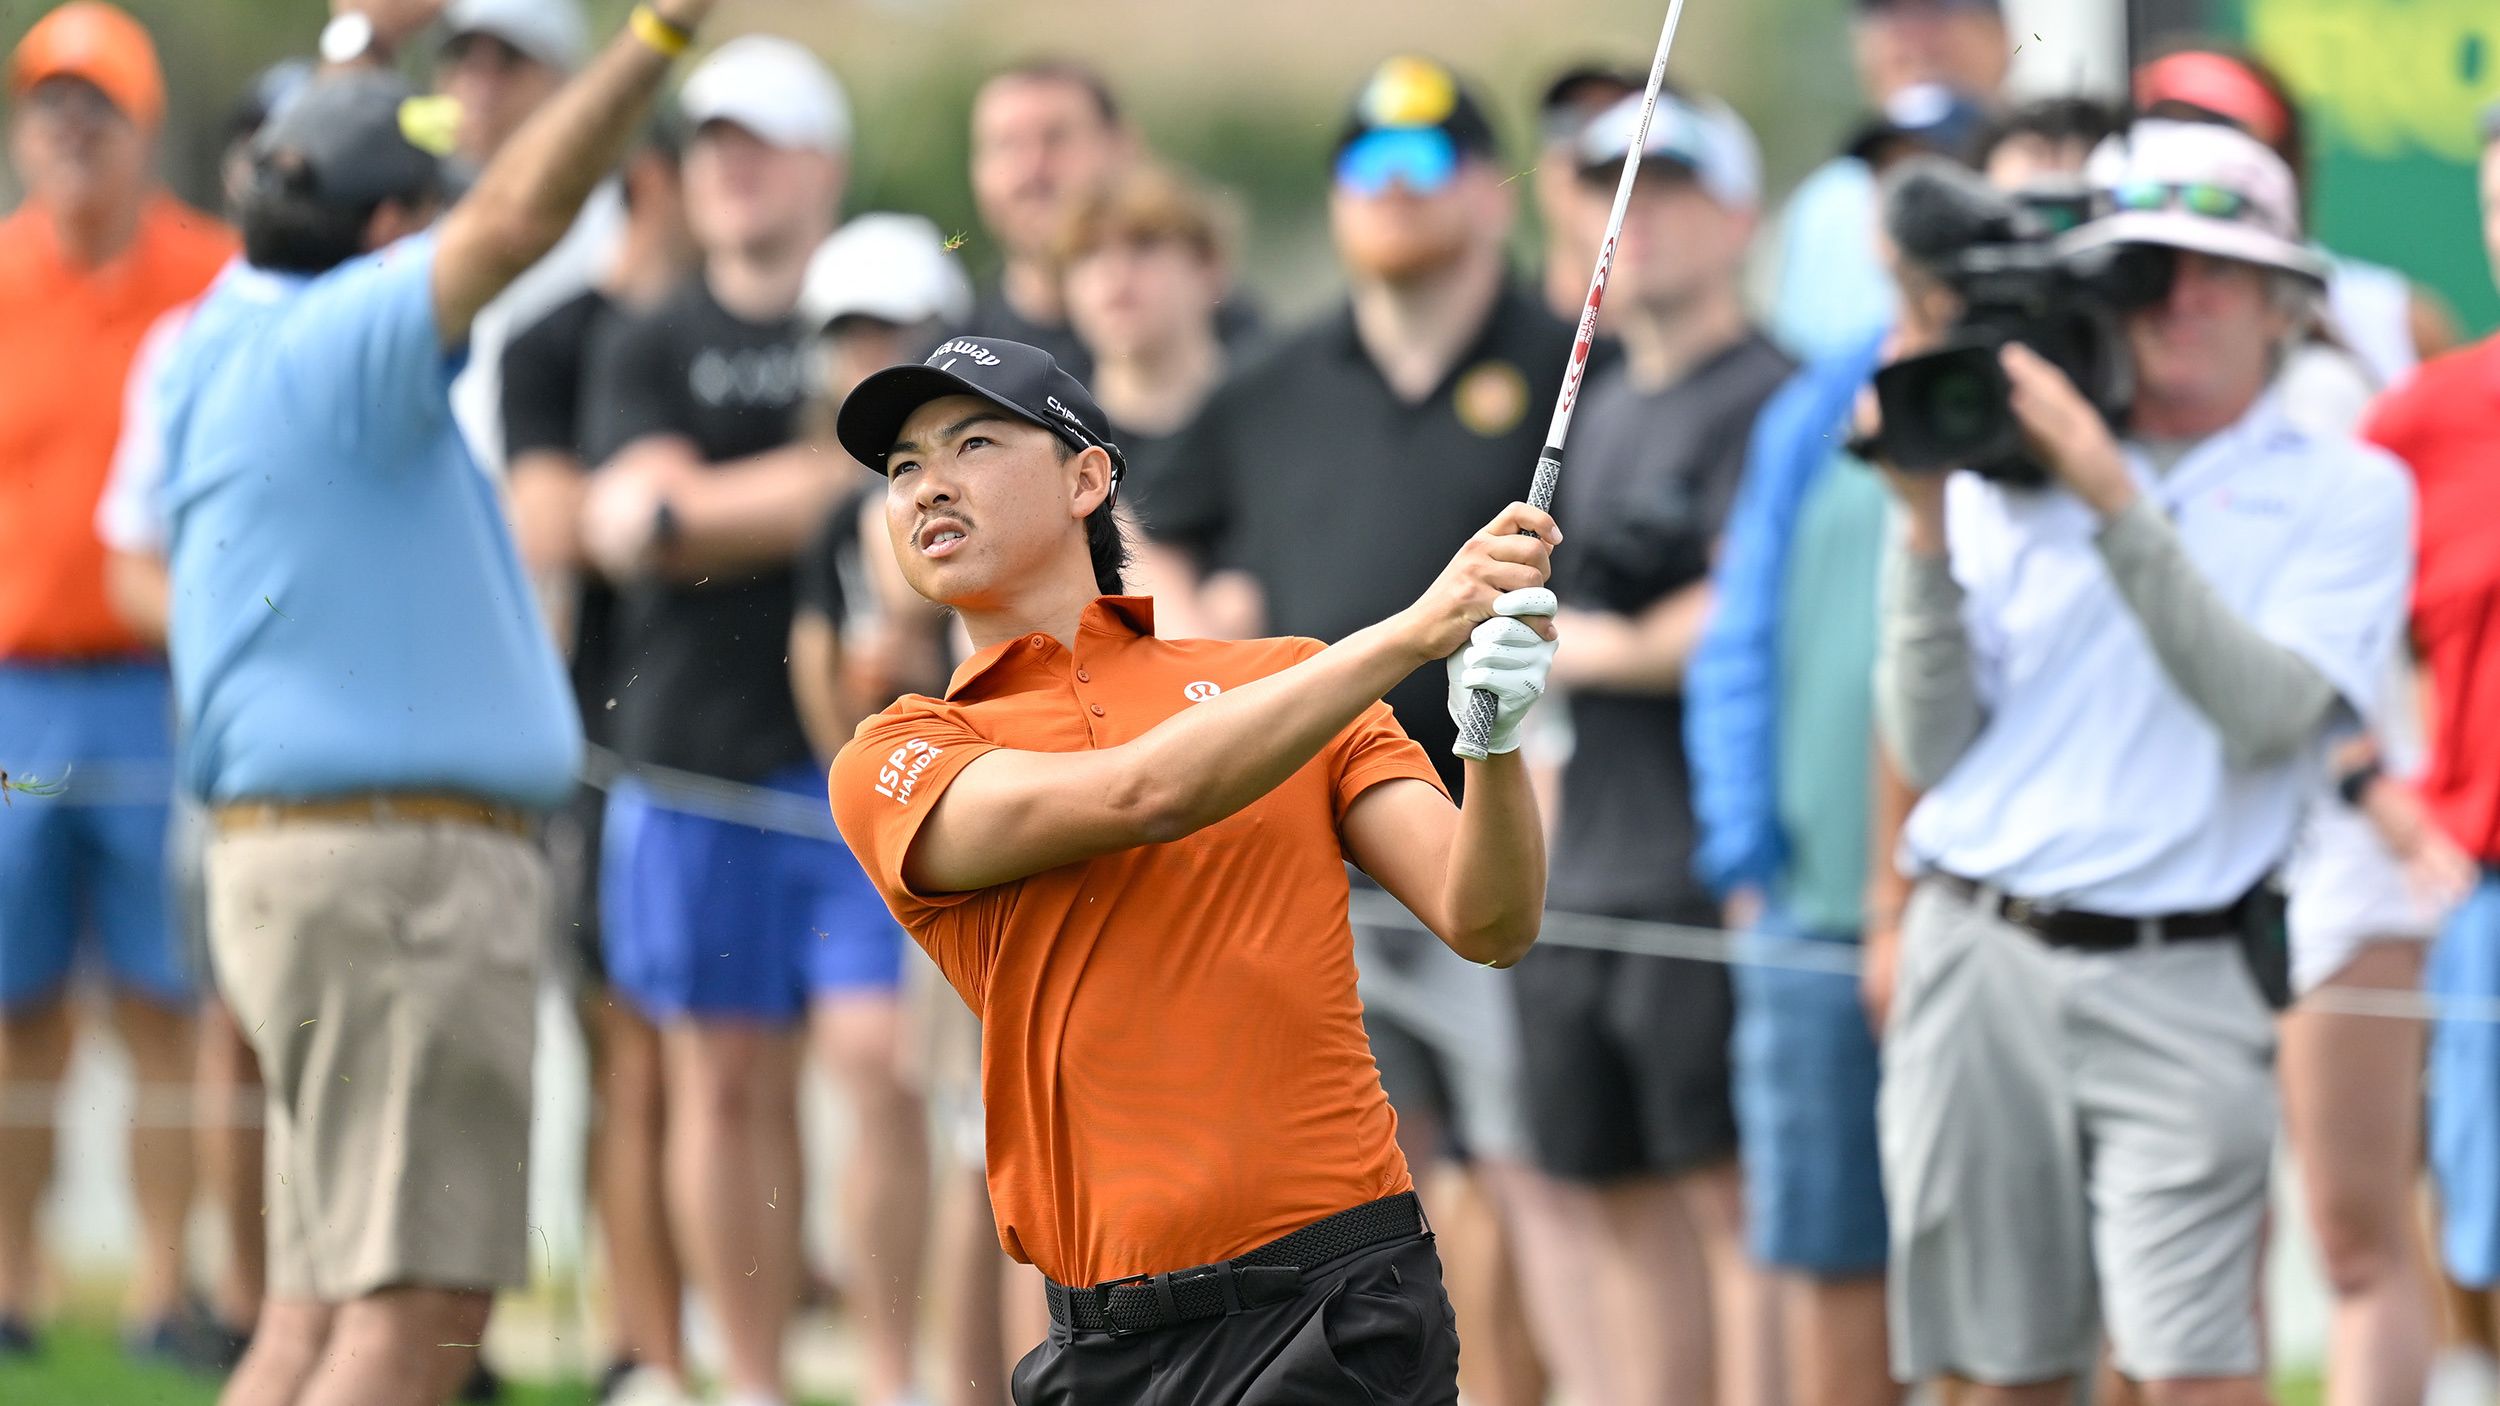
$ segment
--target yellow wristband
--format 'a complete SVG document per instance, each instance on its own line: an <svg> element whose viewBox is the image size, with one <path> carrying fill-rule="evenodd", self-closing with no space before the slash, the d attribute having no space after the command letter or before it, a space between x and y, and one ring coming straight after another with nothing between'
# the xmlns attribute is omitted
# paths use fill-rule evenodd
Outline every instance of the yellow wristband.
<svg viewBox="0 0 2500 1406"><path fill-rule="evenodd" d="M648 4L639 4L629 13L628 27L639 40L665 57L673 59L684 55L693 43L692 33L663 17Z"/></svg>

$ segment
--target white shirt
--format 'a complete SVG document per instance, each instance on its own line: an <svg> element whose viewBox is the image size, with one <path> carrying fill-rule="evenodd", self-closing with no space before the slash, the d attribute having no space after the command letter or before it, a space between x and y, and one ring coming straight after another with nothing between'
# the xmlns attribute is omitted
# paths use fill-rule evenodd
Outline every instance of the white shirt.
<svg viewBox="0 0 2500 1406"><path fill-rule="evenodd" d="M612 177L596 187L562 240L477 313L471 328L467 364L452 384L453 411L478 465L500 480L504 469L500 362L509 340L591 285L620 240L626 220L620 184Z"/></svg>
<svg viewBox="0 0 2500 1406"><path fill-rule="evenodd" d="M2215 728L2170 681L2096 550L2097 516L2067 492L2011 492L1965 473L1947 487L1947 530L1986 721L1978 737L1911 815L1903 845L1915 864L1991 883L2018 897L2129 917L2209 910L2233 903L2285 857L2322 759L2314 747L2263 768L2230 766ZM2127 464L2140 489L2166 514L2191 560L2235 614L2315 666L2357 713L2368 714L2404 616L2410 583L2413 500L2410 479L2392 458L2348 438L2316 438L2296 427L2271 393L2236 424L2198 446L2161 479L2131 446Z"/></svg>
<svg viewBox="0 0 2500 1406"><path fill-rule="evenodd" d="M105 488L99 500L94 523L99 537L111 551L127 555L165 555L168 535L167 516L161 493L165 463L162 420L155 393L166 363L198 304L189 301L165 311L150 327L135 351L125 385L122 426Z"/></svg>

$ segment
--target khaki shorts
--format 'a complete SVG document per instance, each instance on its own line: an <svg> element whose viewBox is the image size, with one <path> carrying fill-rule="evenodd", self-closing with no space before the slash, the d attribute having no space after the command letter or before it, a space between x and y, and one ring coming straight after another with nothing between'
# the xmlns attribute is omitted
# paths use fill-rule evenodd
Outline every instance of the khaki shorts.
<svg viewBox="0 0 2500 1406"><path fill-rule="evenodd" d="M2235 941L2207 939L2107 954L2055 949L1934 882L1920 885L1904 917L1898 987L1883 1048L1878 1137L1891 1227L1891 1343L1895 1375L1907 1382L1948 1374L1996 1386L2051 1381L2092 1371L2105 1327L2116 1366L2138 1381L2249 1375L2261 1369L2257 1281L2276 1117L2273 1022Z"/></svg>
<svg viewBox="0 0 2500 1406"><path fill-rule="evenodd" d="M527 1284L526 1190L536 989L551 901L543 859L528 842L481 826L441 823L294 824L217 836L206 853L210 940L221 987L260 1058L267 1095L266 1211L272 1296L339 1303L394 1285L483 1291Z"/></svg>

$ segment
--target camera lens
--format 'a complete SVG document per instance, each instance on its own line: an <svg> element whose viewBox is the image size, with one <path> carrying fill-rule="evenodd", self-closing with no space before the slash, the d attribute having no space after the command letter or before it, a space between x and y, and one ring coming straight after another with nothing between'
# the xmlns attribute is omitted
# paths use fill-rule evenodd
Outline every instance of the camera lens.
<svg viewBox="0 0 2500 1406"><path fill-rule="evenodd" d="M1925 415L1927 433L1942 444L1967 445L1983 441L1992 432L1999 412L1993 383L1962 365L1943 366L1927 388Z"/></svg>

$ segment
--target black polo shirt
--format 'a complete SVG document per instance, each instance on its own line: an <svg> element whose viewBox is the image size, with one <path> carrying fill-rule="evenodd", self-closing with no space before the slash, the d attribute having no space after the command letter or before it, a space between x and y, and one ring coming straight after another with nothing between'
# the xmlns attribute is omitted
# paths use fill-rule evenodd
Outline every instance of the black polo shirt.
<svg viewBox="0 0 2500 1406"><path fill-rule="evenodd" d="M1505 286L1471 344L1427 398L1410 404L1392 390L1358 339L1350 306L1272 345L1228 380L1170 450L1138 506L1149 535L1256 576L1265 593L1269 632L1334 641L1406 608L1428 587L1466 540L1529 487L1572 342L1572 330L1521 287ZM1454 792L1461 783L1443 669L1437 662L1393 688L1387 697L1404 728L1423 745Z"/></svg>

